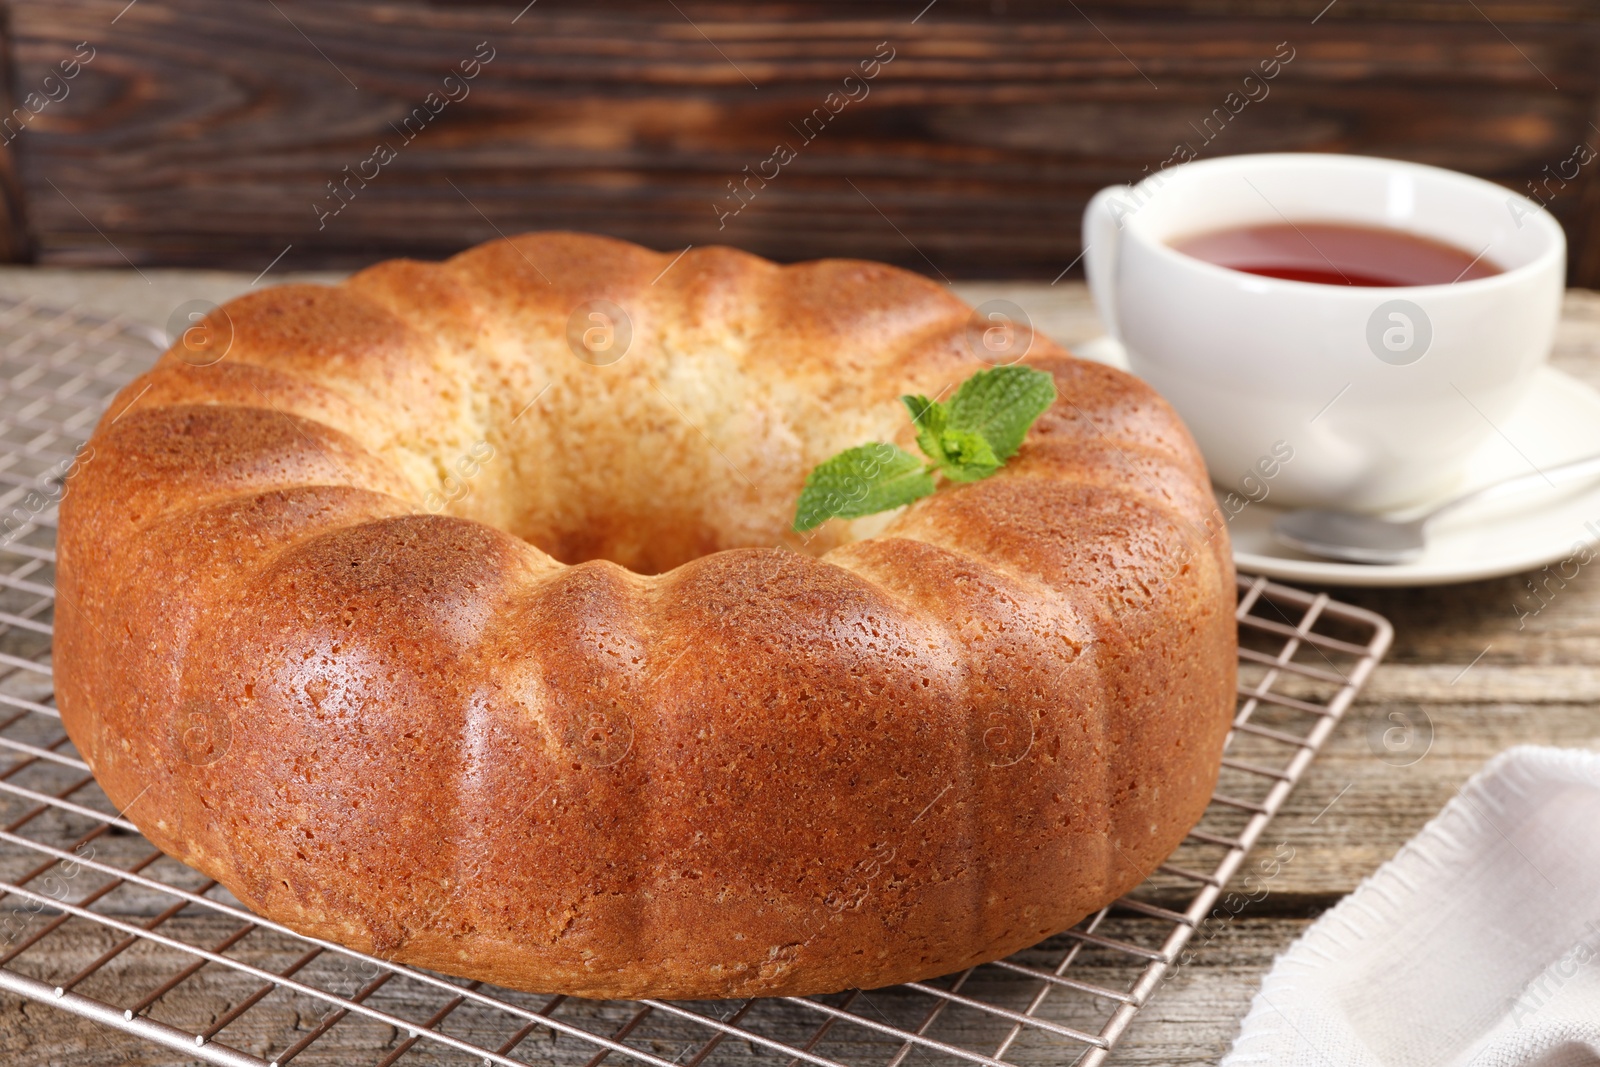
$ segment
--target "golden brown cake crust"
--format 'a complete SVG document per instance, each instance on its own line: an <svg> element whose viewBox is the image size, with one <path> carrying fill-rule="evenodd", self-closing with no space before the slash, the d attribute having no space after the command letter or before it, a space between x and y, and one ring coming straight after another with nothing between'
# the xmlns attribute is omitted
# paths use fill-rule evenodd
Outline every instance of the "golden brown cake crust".
<svg viewBox="0 0 1600 1067"><path fill-rule="evenodd" d="M444 263L385 262L336 287L280 286L227 304L232 343L218 362L174 351L116 398L61 506L55 664L62 719L108 795L159 847L219 880L255 911L305 932L404 962L529 990L596 996L716 997L812 993L925 978L1011 953L1062 929L1134 886L1174 848L1207 805L1234 702L1233 573L1199 456L1173 411L1139 381L1035 339L1026 363L1055 375L1059 396L1009 465L989 480L944 488L888 521L831 522L808 538L786 525L809 467L842 448L878 438L910 444L900 393L938 394L983 367L965 344L969 308L928 280L877 264L830 260L784 267L720 247L672 257L597 236L535 233L474 248ZM567 337L574 310L601 299L626 312L632 341L616 363L579 360Z"/></svg>

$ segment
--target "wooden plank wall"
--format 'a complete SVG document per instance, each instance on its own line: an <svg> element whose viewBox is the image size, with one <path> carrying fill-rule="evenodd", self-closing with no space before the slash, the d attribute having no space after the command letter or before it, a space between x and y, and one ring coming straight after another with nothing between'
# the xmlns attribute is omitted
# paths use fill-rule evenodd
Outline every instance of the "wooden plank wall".
<svg viewBox="0 0 1600 1067"><path fill-rule="evenodd" d="M0 258L75 265L205 265L246 269L356 266L390 255L443 256L502 232L559 227L605 232L665 249L722 242L782 260L847 254L891 261L937 276L1051 280L1077 258L1080 210L1097 187L1134 178L1185 151L1201 156L1279 149L1341 151L1402 157L1466 170L1527 191L1532 181L1569 230L1575 283L1600 285L1600 161L1580 165L1600 144L1600 3L1580 2L1237 0L1103 3L925 0L742 4L676 0L618 3L422 3L387 0L17 0L8 5L4 49L13 120L0 128Z"/></svg>

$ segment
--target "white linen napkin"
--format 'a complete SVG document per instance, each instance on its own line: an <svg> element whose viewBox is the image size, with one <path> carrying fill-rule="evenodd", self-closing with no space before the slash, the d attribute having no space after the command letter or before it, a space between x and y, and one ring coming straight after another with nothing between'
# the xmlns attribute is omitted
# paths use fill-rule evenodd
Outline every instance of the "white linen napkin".
<svg viewBox="0 0 1600 1067"><path fill-rule="evenodd" d="M1313 925L1274 963L1221 1067L1591 1067L1600 1064L1600 752L1521 746L1497 756L1401 851Z"/></svg>

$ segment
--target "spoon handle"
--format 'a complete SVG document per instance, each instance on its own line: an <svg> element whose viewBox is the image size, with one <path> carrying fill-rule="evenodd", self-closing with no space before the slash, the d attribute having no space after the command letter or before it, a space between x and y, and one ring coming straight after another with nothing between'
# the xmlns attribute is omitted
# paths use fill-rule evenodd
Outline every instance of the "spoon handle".
<svg viewBox="0 0 1600 1067"><path fill-rule="evenodd" d="M1542 486L1551 487L1600 474L1600 453L1554 466L1539 469L1475 490L1445 503L1423 517L1423 521L1428 521L1468 503L1491 499Z"/></svg>

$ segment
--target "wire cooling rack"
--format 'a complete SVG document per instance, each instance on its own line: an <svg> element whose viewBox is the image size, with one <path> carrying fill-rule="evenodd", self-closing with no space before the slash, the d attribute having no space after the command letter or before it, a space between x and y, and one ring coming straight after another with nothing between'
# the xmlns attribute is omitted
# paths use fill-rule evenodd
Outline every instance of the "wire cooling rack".
<svg viewBox="0 0 1600 1067"><path fill-rule="evenodd" d="M168 1047L173 1064L550 1064L597 1067L607 1059L668 1067L755 1060L787 1067L898 1067L911 1061L1004 1067L1101 1063L1212 917L1224 916L1224 889L1388 647L1392 629L1379 615L1255 578L1239 579L1240 701L1218 790L1203 820L1168 862L1135 892L1056 937L1012 957L933 981L828 996L716 1002L607 1002L525 994L412 969L303 937L247 912L223 887L155 850L109 803L63 733L53 702L50 657L56 503L76 451L114 393L153 361L160 338L138 327L25 303L0 302L0 988L124 1032L98 1031L104 1041L139 1046L128 1034Z"/></svg>

